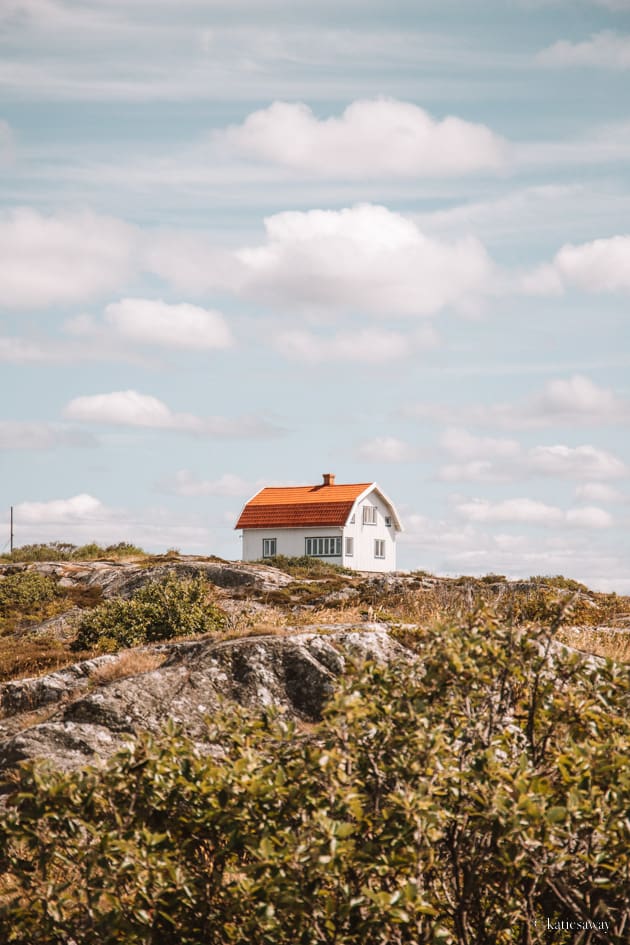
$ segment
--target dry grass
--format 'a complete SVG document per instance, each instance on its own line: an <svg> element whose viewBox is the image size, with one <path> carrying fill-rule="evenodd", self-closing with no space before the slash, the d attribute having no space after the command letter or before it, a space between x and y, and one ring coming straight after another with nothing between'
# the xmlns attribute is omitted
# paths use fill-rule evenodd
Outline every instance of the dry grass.
<svg viewBox="0 0 630 945"><path fill-rule="evenodd" d="M239 613L229 614L224 633L217 634L217 638L228 638L239 636L249 635L252 631L274 633L287 627L291 622L292 615L285 609L278 606L267 605L263 611L251 613L244 609Z"/></svg>
<svg viewBox="0 0 630 945"><path fill-rule="evenodd" d="M370 618L367 609L359 604L353 603L340 606L329 607L323 606L306 609L292 615L292 624L297 627L301 627L316 624L333 624L360 623ZM373 619L379 619L375 609Z"/></svg>
<svg viewBox="0 0 630 945"><path fill-rule="evenodd" d="M27 610L9 612L4 614L0 614L0 635L10 634L22 631L45 621L53 617L59 616L76 605L70 596L65 595L57 599L34 605Z"/></svg>
<svg viewBox="0 0 630 945"><path fill-rule="evenodd" d="M560 629L557 634L558 641L586 653L624 663L630 663L630 631L618 630L611 628L586 626L588 627L565 627Z"/></svg>
<svg viewBox="0 0 630 945"><path fill-rule="evenodd" d="M148 650L132 649L121 652L116 662L106 663L96 668L90 676L90 682L92 686L97 687L105 685L116 680L139 675L157 669L167 659L166 654L152 652Z"/></svg>
<svg viewBox="0 0 630 945"><path fill-rule="evenodd" d="M95 656L92 652L69 653L68 645L51 636L30 636L26 634L21 636L0 637L0 682L21 678L36 676L58 670L65 666Z"/></svg>

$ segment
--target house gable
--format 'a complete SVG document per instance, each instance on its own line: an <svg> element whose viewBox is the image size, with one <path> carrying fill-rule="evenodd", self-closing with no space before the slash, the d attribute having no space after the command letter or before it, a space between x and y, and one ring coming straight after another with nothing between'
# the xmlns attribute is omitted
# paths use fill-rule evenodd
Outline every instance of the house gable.
<svg viewBox="0 0 630 945"><path fill-rule="evenodd" d="M372 483L357 497L350 510L345 524L349 524L354 514L356 516L358 509L370 495L374 494L381 500L391 513L392 522L396 530L400 532L404 530L398 513L393 503L380 488L377 483Z"/></svg>

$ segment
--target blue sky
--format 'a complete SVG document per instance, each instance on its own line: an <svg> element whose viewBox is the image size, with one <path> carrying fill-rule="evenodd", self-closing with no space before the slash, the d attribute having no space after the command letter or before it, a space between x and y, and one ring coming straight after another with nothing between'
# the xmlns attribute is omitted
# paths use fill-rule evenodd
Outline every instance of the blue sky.
<svg viewBox="0 0 630 945"><path fill-rule="evenodd" d="M397 504L405 526L398 564L443 573L565 574L606 590L628 591L630 364L628 317L630 293L630 1L621 0L512 0L307 3L197 0L4 0L0 13L0 526L8 538L8 507L15 505L16 540L135 541L154 551L168 548L239 557L239 538L232 528L242 504L261 484L318 482L323 471L335 472L339 481L377 481Z"/></svg>

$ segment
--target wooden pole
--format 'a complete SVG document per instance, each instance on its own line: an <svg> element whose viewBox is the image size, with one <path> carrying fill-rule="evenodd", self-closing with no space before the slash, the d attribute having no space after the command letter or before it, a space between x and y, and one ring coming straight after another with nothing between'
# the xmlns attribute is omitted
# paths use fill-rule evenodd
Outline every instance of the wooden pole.
<svg viewBox="0 0 630 945"><path fill-rule="evenodd" d="M10 552L13 553L14 536L13 523L14 519L13 518L13 505L10 508Z"/></svg>

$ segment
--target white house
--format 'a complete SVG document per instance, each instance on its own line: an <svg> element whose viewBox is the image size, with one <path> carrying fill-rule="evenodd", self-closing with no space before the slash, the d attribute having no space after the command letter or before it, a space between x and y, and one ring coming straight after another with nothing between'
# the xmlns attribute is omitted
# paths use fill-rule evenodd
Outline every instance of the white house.
<svg viewBox="0 0 630 945"><path fill-rule="evenodd" d="M290 557L311 556L361 571L388 572L396 569L396 537L402 526L394 505L376 483L335 484L335 475L327 473L319 485L262 488L246 503L235 527L243 530L242 560L250 561L282 554Z"/></svg>

